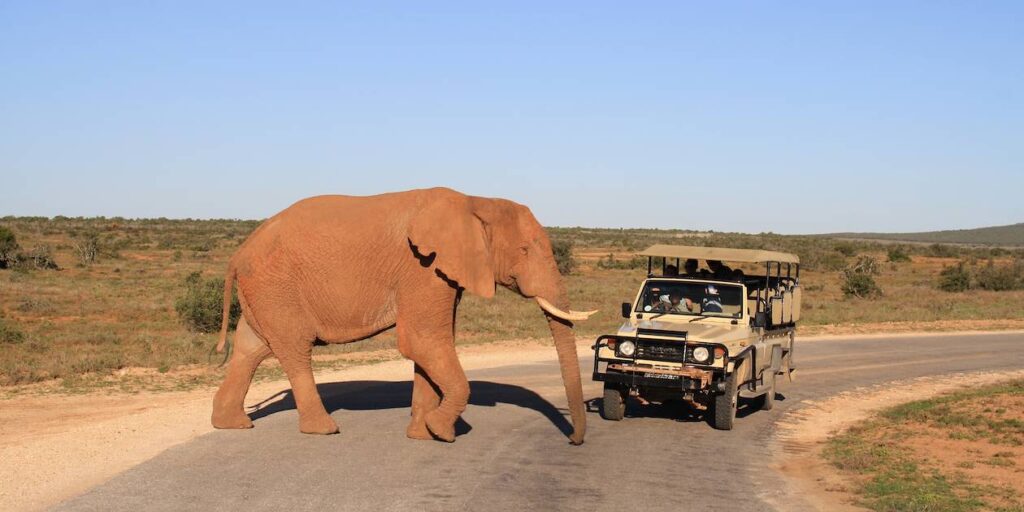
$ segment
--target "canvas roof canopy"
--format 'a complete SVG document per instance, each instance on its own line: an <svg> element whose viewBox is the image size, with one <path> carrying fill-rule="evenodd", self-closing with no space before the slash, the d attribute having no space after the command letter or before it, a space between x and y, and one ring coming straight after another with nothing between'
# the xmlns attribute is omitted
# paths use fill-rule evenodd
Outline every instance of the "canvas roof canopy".
<svg viewBox="0 0 1024 512"><path fill-rule="evenodd" d="M734 262L753 263L774 262L799 264L799 257L793 254L774 251L709 247L670 245L659 244L652 246L640 253L641 256L687 259L730 261Z"/></svg>

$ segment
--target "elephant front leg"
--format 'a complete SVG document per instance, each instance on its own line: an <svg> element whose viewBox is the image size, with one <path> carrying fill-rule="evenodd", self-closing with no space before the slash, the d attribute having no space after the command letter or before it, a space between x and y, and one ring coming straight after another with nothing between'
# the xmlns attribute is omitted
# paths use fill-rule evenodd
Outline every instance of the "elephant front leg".
<svg viewBox="0 0 1024 512"><path fill-rule="evenodd" d="M451 442L455 440L455 424L461 414L465 410L468 403L470 389L468 381L458 359L453 344L441 345L415 362L425 370L427 377L438 386L442 395L440 405L436 408L425 413L424 418L425 425L431 434L444 441Z"/></svg>
<svg viewBox="0 0 1024 512"><path fill-rule="evenodd" d="M439 406L441 399L439 392L435 386L426 375L425 370L417 364L414 371L411 419L406 432L409 439L432 440L432 436L426 425L426 414Z"/></svg>

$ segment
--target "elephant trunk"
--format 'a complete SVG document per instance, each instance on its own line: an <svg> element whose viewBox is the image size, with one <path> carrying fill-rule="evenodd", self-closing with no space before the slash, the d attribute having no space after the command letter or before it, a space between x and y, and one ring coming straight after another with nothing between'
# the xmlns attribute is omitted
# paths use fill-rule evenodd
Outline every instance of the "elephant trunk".
<svg viewBox="0 0 1024 512"><path fill-rule="evenodd" d="M576 347L576 340L571 323L546 312L549 325L558 357L569 408L574 430L570 438L571 444L578 445L583 443L586 430L586 419L579 363Z"/></svg>

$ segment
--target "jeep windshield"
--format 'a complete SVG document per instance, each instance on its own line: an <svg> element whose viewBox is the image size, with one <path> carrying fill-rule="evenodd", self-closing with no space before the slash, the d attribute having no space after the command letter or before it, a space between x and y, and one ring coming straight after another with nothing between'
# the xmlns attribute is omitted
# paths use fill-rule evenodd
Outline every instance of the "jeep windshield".
<svg viewBox="0 0 1024 512"><path fill-rule="evenodd" d="M742 314L743 295L741 286L724 283L688 282L664 280L648 280L635 308L635 312L660 314L734 318L740 318Z"/></svg>

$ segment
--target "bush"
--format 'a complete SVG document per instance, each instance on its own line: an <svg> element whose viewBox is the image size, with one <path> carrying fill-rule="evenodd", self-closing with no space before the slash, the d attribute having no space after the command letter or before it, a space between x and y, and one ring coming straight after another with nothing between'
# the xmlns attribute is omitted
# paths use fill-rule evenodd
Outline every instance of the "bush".
<svg viewBox="0 0 1024 512"><path fill-rule="evenodd" d="M897 246L889 249L887 253L887 257L889 262L895 263L904 262L910 262L911 260L910 256L902 246Z"/></svg>
<svg viewBox="0 0 1024 512"><path fill-rule="evenodd" d="M1006 291L1024 288L1024 266L1020 262L1010 265L1000 266L996 266L992 260L989 260L988 264L977 272L976 281L979 288L992 291Z"/></svg>
<svg viewBox="0 0 1024 512"><path fill-rule="evenodd" d="M175 301L175 309L180 319L188 329L198 332L210 333L219 331L222 320L223 292L224 280L215 278L203 279L199 271L188 274L185 280L185 293ZM229 319L229 328L233 328L237 323L241 313L241 309L236 297L232 297L232 301Z"/></svg>
<svg viewBox="0 0 1024 512"><path fill-rule="evenodd" d="M882 295L882 291L871 275L860 273L852 273L846 275L841 289L846 297L869 298L877 297Z"/></svg>
<svg viewBox="0 0 1024 512"><path fill-rule="evenodd" d="M627 260L617 260L611 252L607 257L599 260L597 264L598 268L605 269L630 269L645 268L647 264L647 258L640 256L635 256ZM659 262L657 269L661 267Z"/></svg>
<svg viewBox="0 0 1024 512"><path fill-rule="evenodd" d="M845 296L849 297L864 298L870 298L877 297L882 295L882 291L872 276L879 274L877 262L873 257L867 256L861 256L857 262L843 271L844 281L842 286L842 290Z"/></svg>
<svg viewBox="0 0 1024 512"><path fill-rule="evenodd" d="M834 246L835 251L841 254L846 257L851 257L855 255L857 251L856 247L852 244L848 243L839 243Z"/></svg>
<svg viewBox="0 0 1024 512"><path fill-rule="evenodd" d="M934 257L946 258L959 257L961 253L960 248L952 245L935 243L928 247L928 254Z"/></svg>
<svg viewBox="0 0 1024 512"><path fill-rule="evenodd" d="M938 289L948 292L962 292L970 289L971 279L970 274L963 261L955 265L946 267L939 273Z"/></svg>
<svg viewBox="0 0 1024 512"><path fill-rule="evenodd" d="M84 235L77 240L74 245L74 249L80 260L83 265L87 265L95 262L99 253L99 247L100 245L98 233L91 232Z"/></svg>
<svg viewBox="0 0 1024 512"><path fill-rule="evenodd" d="M16 263L19 246L13 232L5 227L0 227L0 269L8 268L12 267Z"/></svg>
<svg viewBox="0 0 1024 512"><path fill-rule="evenodd" d="M49 245L39 245L26 252L22 253L18 255L19 265L27 265L33 268L43 270L59 270L59 267L52 257Z"/></svg>
<svg viewBox="0 0 1024 512"><path fill-rule="evenodd" d="M24 333L12 325L7 324L4 319L0 318L0 344L19 344L25 341L25 337Z"/></svg>
<svg viewBox="0 0 1024 512"><path fill-rule="evenodd" d="M572 252L573 244L571 240L562 239L552 241L552 250L560 274L565 275L570 275L577 265Z"/></svg>

